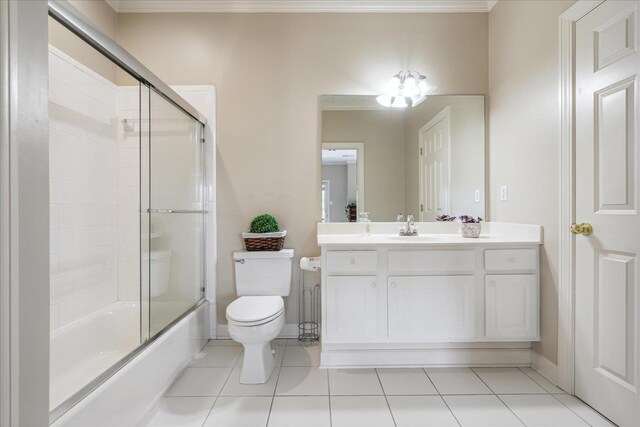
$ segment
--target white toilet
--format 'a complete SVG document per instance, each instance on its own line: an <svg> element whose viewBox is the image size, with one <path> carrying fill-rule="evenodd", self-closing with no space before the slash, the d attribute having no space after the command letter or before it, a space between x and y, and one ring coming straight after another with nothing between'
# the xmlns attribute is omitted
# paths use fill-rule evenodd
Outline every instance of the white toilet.
<svg viewBox="0 0 640 427"><path fill-rule="evenodd" d="M274 369L276 355L271 346L271 341L278 336L284 324L284 303L282 297L290 295L294 249L285 249L280 251L250 252L234 252L237 298L226 308L226 316L228 323L228 332L232 339L242 344L244 348L244 357L240 380L244 384L259 384L267 382Z"/></svg>

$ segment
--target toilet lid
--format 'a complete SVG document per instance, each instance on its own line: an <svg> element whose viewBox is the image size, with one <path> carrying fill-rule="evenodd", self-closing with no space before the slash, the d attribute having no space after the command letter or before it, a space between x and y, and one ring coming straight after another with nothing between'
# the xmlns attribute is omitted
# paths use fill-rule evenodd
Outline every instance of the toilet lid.
<svg viewBox="0 0 640 427"><path fill-rule="evenodd" d="M235 300L227 307L226 312L227 318L236 322L252 322L261 321L275 316L282 312L284 308L283 298L279 296L244 296Z"/></svg>

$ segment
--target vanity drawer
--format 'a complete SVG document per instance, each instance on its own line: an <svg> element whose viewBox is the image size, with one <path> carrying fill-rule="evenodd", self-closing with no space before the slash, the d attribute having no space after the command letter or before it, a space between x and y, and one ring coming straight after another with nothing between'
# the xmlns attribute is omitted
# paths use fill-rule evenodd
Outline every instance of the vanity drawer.
<svg viewBox="0 0 640 427"><path fill-rule="evenodd" d="M378 260L377 251L369 250L364 250L362 251L327 251L326 256L325 267L328 273L340 273L345 274L354 273L376 273L378 268Z"/></svg>
<svg viewBox="0 0 640 427"><path fill-rule="evenodd" d="M449 272L453 273L460 272L469 272L475 270L475 252L472 250L424 250L420 251L388 251L388 269L390 272L403 273L412 273Z"/></svg>
<svg viewBox="0 0 640 427"><path fill-rule="evenodd" d="M535 249L503 249L501 250L486 250L484 256L486 270L497 271L533 270L537 270L537 258Z"/></svg>

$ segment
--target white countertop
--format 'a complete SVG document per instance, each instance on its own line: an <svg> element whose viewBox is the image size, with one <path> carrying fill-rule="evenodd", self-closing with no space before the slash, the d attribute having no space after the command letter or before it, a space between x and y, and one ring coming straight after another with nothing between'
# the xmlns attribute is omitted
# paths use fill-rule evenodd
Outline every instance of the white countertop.
<svg viewBox="0 0 640 427"><path fill-rule="evenodd" d="M319 223L317 238L319 246L385 245L392 246L412 246L416 245L427 246L464 245L537 244L543 244L542 226L538 225L486 222L482 224L482 232L479 238L463 238L459 232L460 223L450 222L415 223L418 229L418 236L399 236L398 232L402 224L398 223L369 223L369 234L366 233L366 223Z"/></svg>

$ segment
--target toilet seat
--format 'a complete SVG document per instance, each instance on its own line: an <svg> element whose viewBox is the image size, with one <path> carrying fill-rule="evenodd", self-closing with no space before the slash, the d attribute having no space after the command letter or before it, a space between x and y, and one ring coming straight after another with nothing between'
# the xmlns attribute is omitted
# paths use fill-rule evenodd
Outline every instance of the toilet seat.
<svg viewBox="0 0 640 427"><path fill-rule="evenodd" d="M226 316L229 322L232 322L238 326L255 326L267 323L284 314L284 303L282 297L278 296L243 296L232 302L226 309Z"/></svg>

